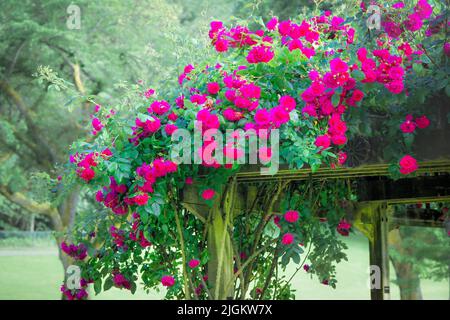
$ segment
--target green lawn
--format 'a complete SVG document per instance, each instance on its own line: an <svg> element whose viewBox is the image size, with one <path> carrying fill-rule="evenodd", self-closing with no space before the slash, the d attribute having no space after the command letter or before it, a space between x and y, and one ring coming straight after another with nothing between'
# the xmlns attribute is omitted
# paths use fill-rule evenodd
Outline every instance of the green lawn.
<svg viewBox="0 0 450 320"><path fill-rule="evenodd" d="M56 247L25 248L0 248L0 299L60 299L59 288L62 282L63 270L56 253ZM363 236L353 234L347 241L349 246L348 255L349 261L337 265L338 283L338 288L335 290L309 278L308 274L301 270L294 279L294 286L297 290L297 299L370 299L367 282L369 261L367 240ZM152 292L148 295L139 287L136 294L132 296L127 290L112 289L92 298L96 299L159 299L163 297L163 293ZM422 284L424 299L448 299L449 291L448 280L438 283L423 279ZM396 284L391 285L392 299L399 299L399 293ZM295 270L295 266L290 266L287 271L289 276ZM391 266L391 278L394 272Z"/></svg>

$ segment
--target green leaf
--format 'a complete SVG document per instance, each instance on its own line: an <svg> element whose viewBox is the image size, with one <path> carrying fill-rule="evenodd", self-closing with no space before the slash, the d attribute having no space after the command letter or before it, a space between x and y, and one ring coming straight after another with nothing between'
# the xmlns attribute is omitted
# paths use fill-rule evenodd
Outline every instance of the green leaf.
<svg viewBox="0 0 450 320"><path fill-rule="evenodd" d="M422 74L424 69L423 70L423 66L424 65L415 63L414 65L413 63L413 69L416 74L420 75Z"/></svg>
<svg viewBox="0 0 450 320"><path fill-rule="evenodd" d="M357 70L354 70L351 74L353 78L357 81L361 81L365 79L365 75L362 71L355 69Z"/></svg>
<svg viewBox="0 0 450 320"><path fill-rule="evenodd" d="M291 257L293 261L295 264L299 264L300 262L300 258L301 258L299 254L298 253L294 253Z"/></svg>
<svg viewBox="0 0 450 320"><path fill-rule="evenodd" d="M101 291L102 289L102 279L97 279L96 281L95 279L94 286L94 291L97 296Z"/></svg>
<svg viewBox="0 0 450 320"><path fill-rule="evenodd" d="M132 282L131 285L130 290L132 294L135 294L137 287L135 282Z"/></svg>
<svg viewBox="0 0 450 320"><path fill-rule="evenodd" d="M339 105L340 97L340 95L337 91L332 97L332 103L334 107L335 105L335 107Z"/></svg>
<svg viewBox="0 0 450 320"><path fill-rule="evenodd" d="M104 285L103 286L103 290L106 291L110 289L113 285L114 283L112 277L108 277L105 281Z"/></svg>
<svg viewBox="0 0 450 320"><path fill-rule="evenodd" d="M152 210L152 214L158 217L159 216L161 212L161 208L159 204L155 203L154 202L151 206Z"/></svg>
<svg viewBox="0 0 450 320"><path fill-rule="evenodd" d="M450 96L450 85L447 85L445 89L446 94L449 98Z"/></svg>
<svg viewBox="0 0 450 320"><path fill-rule="evenodd" d="M145 224L149 223L148 222L149 216L147 208L147 207L146 205L145 211L141 212L140 215L141 221Z"/></svg>

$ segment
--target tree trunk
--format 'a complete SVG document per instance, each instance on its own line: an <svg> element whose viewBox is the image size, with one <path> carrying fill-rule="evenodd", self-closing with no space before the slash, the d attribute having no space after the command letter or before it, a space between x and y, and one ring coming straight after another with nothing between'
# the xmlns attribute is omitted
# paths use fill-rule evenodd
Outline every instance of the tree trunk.
<svg viewBox="0 0 450 320"><path fill-rule="evenodd" d="M397 279L397 283L399 287L400 291L400 300L422 300L423 298L421 289L420 284L420 279L416 271L415 273L413 264L408 262L402 261L396 257L390 254L390 259L394 267L396 273ZM393 229L389 234L389 243L396 251L402 255L407 255L408 253L402 244L402 240L401 235L399 229Z"/></svg>

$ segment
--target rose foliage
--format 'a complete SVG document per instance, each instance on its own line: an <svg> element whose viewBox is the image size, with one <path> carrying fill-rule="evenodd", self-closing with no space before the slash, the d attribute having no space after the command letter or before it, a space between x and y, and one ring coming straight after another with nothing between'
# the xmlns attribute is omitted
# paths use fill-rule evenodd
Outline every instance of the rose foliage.
<svg viewBox="0 0 450 320"><path fill-rule="evenodd" d="M384 105L406 105L413 88L426 71L435 67L421 42L424 36L441 39L439 24L443 18L426 0L386 8L381 31L367 31L364 2L356 18L348 19L328 11L309 17L280 21L275 17L256 27L240 25L229 27L219 21L212 21L208 35L214 52L209 60L185 66L178 78L178 86L155 90L140 82L131 88L124 103L128 108L109 108L97 105L92 116L93 138L75 143L64 182L68 189L75 184L86 185L99 204L97 211L82 219L70 237L74 245L64 243L65 250L83 269L83 291L79 293L62 288L72 298L86 298L85 287L92 282L96 293L113 286L134 292L139 281L146 289L166 287L166 298L261 298L284 299L295 297L290 285L292 277L281 276L278 270L293 262L303 271L314 275L325 285L336 286L335 263L345 259L345 245L340 238L349 234L352 224L345 219L346 206L355 199L352 188L344 182L313 182L293 184L271 183L253 183L257 194L254 205L237 214L226 214L225 232L231 239L233 264L231 294L220 295L216 289L219 275L211 277L211 247L208 217L202 217L183 207L183 190L194 189L200 204L213 209L234 185L234 177L243 166L237 163L223 164L218 161L220 154L233 161L249 155L249 148L239 149L232 140L221 146L213 135L233 129L235 139L251 131L261 138L267 137L275 129L279 130L280 161L292 168L345 167L347 157L351 155L346 146L356 129L373 109L366 107L375 101L383 101ZM194 130L200 123L203 137L200 152L202 164L177 164L169 155L178 142L171 139L178 129ZM431 120L419 108L397 113L397 122L388 124L395 138L410 135L419 130L427 130ZM397 174L411 174L419 167L414 155L404 148L389 158ZM273 145L259 149L260 159L271 160ZM441 59L447 53L441 46ZM275 210L274 200L280 202Z"/></svg>

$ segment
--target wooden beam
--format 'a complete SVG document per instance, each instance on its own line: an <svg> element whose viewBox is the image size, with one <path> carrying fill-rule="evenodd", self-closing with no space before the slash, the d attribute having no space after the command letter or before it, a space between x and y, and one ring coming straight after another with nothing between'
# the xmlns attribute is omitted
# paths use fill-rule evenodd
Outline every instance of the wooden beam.
<svg viewBox="0 0 450 320"><path fill-rule="evenodd" d="M240 172L237 173L237 181L241 183L262 181L285 180L298 181L307 180L311 178L315 180L334 179L342 179L368 177L375 177L380 176L385 177L390 176L389 168L389 164L370 164L352 168L342 167L337 167L333 169L328 167L319 168L316 172L312 172L310 168L300 169L289 169L285 166L281 166L278 172L272 176L260 174L260 166L254 165L246 165L241 168ZM450 173L450 159L440 159L431 161L419 162L419 168L414 175L418 176L427 174L442 173Z"/></svg>
<svg viewBox="0 0 450 320"><path fill-rule="evenodd" d="M410 203L424 202L423 199L433 199L433 201L443 201L450 196L450 174L437 174L396 180L389 179L388 177L377 177L373 178L369 177L354 180L357 185L358 200L363 201L391 201L390 204L404 200L411 201Z"/></svg>

